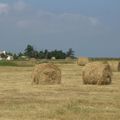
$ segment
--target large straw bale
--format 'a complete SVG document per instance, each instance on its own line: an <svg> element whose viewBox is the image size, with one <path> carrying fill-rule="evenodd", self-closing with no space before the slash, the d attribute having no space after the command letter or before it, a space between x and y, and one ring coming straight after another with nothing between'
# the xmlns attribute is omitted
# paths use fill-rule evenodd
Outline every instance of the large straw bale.
<svg viewBox="0 0 120 120"><path fill-rule="evenodd" d="M118 61L108 61L108 63L110 66L112 71L115 72L119 72L120 70L120 62Z"/></svg>
<svg viewBox="0 0 120 120"><path fill-rule="evenodd" d="M100 62L94 62L90 63L86 64L86 65L83 69L82 76L84 85L85 84L94 84L103 85L110 84L112 80L112 72L110 66L108 64L104 64Z"/></svg>
<svg viewBox="0 0 120 120"><path fill-rule="evenodd" d="M36 65L34 69L32 74L33 82L33 83L38 84L60 84L61 82L61 70L55 65L51 63L45 63L37 65Z"/></svg>
<svg viewBox="0 0 120 120"><path fill-rule="evenodd" d="M88 62L89 64L89 58L85 57L79 57L77 61L77 64L81 66L85 66Z"/></svg>

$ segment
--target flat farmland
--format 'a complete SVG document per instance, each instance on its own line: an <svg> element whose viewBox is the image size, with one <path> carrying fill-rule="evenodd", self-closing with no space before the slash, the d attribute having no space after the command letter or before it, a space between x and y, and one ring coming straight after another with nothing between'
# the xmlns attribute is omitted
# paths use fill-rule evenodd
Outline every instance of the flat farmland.
<svg viewBox="0 0 120 120"><path fill-rule="evenodd" d="M110 85L102 85L104 86L96 85L83 85L82 78L82 69L84 68L79 66L74 63L70 64L55 64L61 69L62 73L62 83L59 85L32 85L31 72L32 74L33 67L3 67L5 66L0 67L0 120L120 120L120 74L119 72L115 72L113 73L112 84Z"/></svg>

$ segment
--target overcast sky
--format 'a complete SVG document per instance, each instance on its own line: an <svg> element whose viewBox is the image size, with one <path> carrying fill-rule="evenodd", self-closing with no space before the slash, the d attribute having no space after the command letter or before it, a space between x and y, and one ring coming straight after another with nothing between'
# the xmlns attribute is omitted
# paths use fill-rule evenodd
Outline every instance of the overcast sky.
<svg viewBox="0 0 120 120"><path fill-rule="evenodd" d="M0 50L4 50L14 52L18 52L23 51L28 44L32 45L38 50L46 49L51 50L58 49L66 51L69 48L73 48L77 56L86 56L93 57L91 56L102 57L120 57L120 0L0 0Z"/></svg>

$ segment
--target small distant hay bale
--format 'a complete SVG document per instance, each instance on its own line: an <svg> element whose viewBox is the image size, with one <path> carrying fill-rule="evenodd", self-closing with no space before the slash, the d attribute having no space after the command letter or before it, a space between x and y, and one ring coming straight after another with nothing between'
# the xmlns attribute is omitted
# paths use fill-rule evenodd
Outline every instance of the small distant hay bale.
<svg viewBox="0 0 120 120"><path fill-rule="evenodd" d="M30 58L30 61L35 62L37 61L36 58Z"/></svg>
<svg viewBox="0 0 120 120"><path fill-rule="evenodd" d="M66 56L65 61L72 61L72 58L71 57L67 57Z"/></svg>
<svg viewBox="0 0 120 120"><path fill-rule="evenodd" d="M36 65L33 71L32 75L33 83L36 84L60 84L61 82L61 70L55 65L51 63L44 63L42 64Z"/></svg>
<svg viewBox="0 0 120 120"><path fill-rule="evenodd" d="M119 72L120 70L120 62L118 61L108 61L108 63L110 66L112 71L115 72Z"/></svg>
<svg viewBox="0 0 120 120"><path fill-rule="evenodd" d="M56 60L56 58L55 57L51 57L51 60Z"/></svg>
<svg viewBox="0 0 120 120"><path fill-rule="evenodd" d="M66 63L73 63L75 61L70 57L66 57L65 60Z"/></svg>
<svg viewBox="0 0 120 120"><path fill-rule="evenodd" d="M100 62L94 62L90 63L86 64L86 65L83 69L82 76L84 85L85 84L93 84L104 85L111 84L112 78L112 72L110 66L108 64L104 64Z"/></svg>
<svg viewBox="0 0 120 120"><path fill-rule="evenodd" d="M85 57L79 57L77 61L77 64L81 66L85 66L88 62L89 64L89 58Z"/></svg>

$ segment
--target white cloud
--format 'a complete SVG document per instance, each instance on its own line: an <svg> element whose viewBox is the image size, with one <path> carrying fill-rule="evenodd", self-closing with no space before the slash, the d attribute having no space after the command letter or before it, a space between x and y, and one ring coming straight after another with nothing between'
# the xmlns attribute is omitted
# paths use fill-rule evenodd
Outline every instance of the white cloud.
<svg viewBox="0 0 120 120"><path fill-rule="evenodd" d="M89 19L93 25L98 25L99 24L99 20L97 18L93 17L89 17Z"/></svg>
<svg viewBox="0 0 120 120"><path fill-rule="evenodd" d="M18 26L16 27L23 28L27 28L31 26L32 22L33 21L27 20L20 20L18 21L17 21L16 25Z"/></svg>
<svg viewBox="0 0 120 120"><path fill-rule="evenodd" d="M10 9L9 5L4 3L0 3L0 14L7 14L8 13Z"/></svg>
<svg viewBox="0 0 120 120"><path fill-rule="evenodd" d="M73 25L72 24L74 25L79 23L80 26L80 24L84 24L84 23L88 25L88 24L91 25L95 26L99 25L100 21L95 17L89 16L85 16L80 14L72 13L67 13L55 14L50 12L42 11L41 13L40 11L38 15L40 20L42 20L44 18L45 21L42 22L44 22L49 19L49 23L50 22L54 21L54 25L57 21L58 24L58 22L66 24L64 23L69 24Z"/></svg>
<svg viewBox="0 0 120 120"><path fill-rule="evenodd" d="M25 10L27 6L25 2L21 0L18 0L18 1L14 3L13 8L18 11L24 11Z"/></svg>
<svg viewBox="0 0 120 120"><path fill-rule="evenodd" d="M98 22L99 20L97 18L89 16L84 16L79 14L67 13L56 14L49 12L43 11L39 11L39 13L38 14L30 15L33 17L27 16L25 16L25 18L20 20L20 18L16 23L17 27L21 29L23 28L24 29L30 29L31 27L31 31L33 29L40 32L45 33L68 32L73 32L77 31L75 32L81 31L86 33L88 31L89 33L89 31L94 29L99 26Z"/></svg>
<svg viewBox="0 0 120 120"><path fill-rule="evenodd" d="M27 5L23 0L16 0L15 2L11 4L9 3L10 4L4 3L0 3L0 15L3 14L14 13L21 12L21 11L24 12L28 6ZM11 15L12 15L13 14L11 14Z"/></svg>
<svg viewBox="0 0 120 120"><path fill-rule="evenodd" d="M40 10L37 12L37 16L40 16L38 17L43 16L54 16L55 14L51 12L47 11Z"/></svg>
<svg viewBox="0 0 120 120"><path fill-rule="evenodd" d="M79 32L83 33L81 32L86 33L92 30L96 29L95 27L99 26L99 20L95 17L89 16L85 16L80 14L74 13L59 13L59 14L47 11L38 10L32 9L32 8L26 11L26 8L28 8L28 5L22 0L18 0L11 4L0 3L0 14L5 13L11 12L9 16L8 14L9 23L10 21L10 19L14 27L21 28L19 29L35 30L35 32L48 33L56 33L73 32L73 34L76 30L76 32L81 31ZM18 14L20 10L21 14ZM7 18L2 18L5 19ZM12 21L13 19L13 23Z"/></svg>

